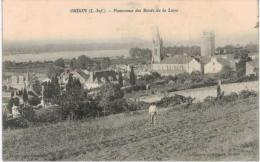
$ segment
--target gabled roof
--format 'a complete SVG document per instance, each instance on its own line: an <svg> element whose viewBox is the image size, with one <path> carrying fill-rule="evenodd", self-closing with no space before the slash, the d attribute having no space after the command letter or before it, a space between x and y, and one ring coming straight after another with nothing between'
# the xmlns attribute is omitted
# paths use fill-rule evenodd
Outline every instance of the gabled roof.
<svg viewBox="0 0 260 162"><path fill-rule="evenodd" d="M116 75L118 74L114 71L95 71L97 72L93 72L93 80L98 80L96 81L101 82L101 78L103 78L107 81L109 81L109 77L112 77L113 81L116 81L117 80Z"/></svg>
<svg viewBox="0 0 260 162"><path fill-rule="evenodd" d="M76 72L82 77L86 80L89 79L90 75L87 74L83 71L79 69L77 69Z"/></svg>
<svg viewBox="0 0 260 162"><path fill-rule="evenodd" d="M159 64L186 64L193 60L194 58L189 56L177 55L176 55L172 57L168 57L162 60Z"/></svg>

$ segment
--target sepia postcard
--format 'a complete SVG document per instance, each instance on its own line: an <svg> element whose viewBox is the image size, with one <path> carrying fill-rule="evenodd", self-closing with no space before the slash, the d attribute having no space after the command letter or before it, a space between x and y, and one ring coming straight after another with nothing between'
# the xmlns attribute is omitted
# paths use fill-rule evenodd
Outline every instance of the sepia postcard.
<svg viewBox="0 0 260 162"><path fill-rule="evenodd" d="M2 141L2 161L259 161L259 7L259 0L99 0L2 0L2 84L1 97L2 113L1 117Z"/></svg>

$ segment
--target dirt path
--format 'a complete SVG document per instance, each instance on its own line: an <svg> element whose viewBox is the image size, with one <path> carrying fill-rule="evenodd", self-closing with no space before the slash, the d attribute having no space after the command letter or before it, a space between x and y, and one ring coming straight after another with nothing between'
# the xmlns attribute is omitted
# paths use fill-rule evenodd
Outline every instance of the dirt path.
<svg viewBox="0 0 260 162"><path fill-rule="evenodd" d="M191 89L184 90L168 93L169 96L173 96L173 95L177 94L185 96L190 96L194 98L195 98L195 100L194 102L202 101L208 96L212 96L216 97L217 92L216 91L216 86L209 86L211 87L207 87ZM243 90L253 90L258 92L259 90L259 82L257 81L253 81L251 82L234 83L228 84L224 84L222 85L222 89L226 95L232 92L239 92ZM140 98L140 101L144 101L149 103L152 102L159 101L163 96L164 95L155 95L145 96Z"/></svg>

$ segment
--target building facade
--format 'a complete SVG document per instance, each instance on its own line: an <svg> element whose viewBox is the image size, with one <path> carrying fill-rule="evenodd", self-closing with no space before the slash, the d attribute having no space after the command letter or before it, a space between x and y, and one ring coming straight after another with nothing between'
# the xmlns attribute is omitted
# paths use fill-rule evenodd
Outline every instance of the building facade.
<svg viewBox="0 0 260 162"><path fill-rule="evenodd" d="M152 64L152 70L157 72L162 75L171 75L173 76L182 73L191 73L197 71L201 72L201 65L199 61L192 57L188 56L176 55L177 56L167 58L163 60L159 63Z"/></svg>
<svg viewBox="0 0 260 162"><path fill-rule="evenodd" d="M235 61L231 59L229 60L224 58L218 57L214 57L216 56L208 58L208 60L201 61L204 62L204 70L203 70L205 74L216 74L221 72L224 68L229 68L227 69L235 71L236 69L236 63Z"/></svg>
<svg viewBox="0 0 260 162"><path fill-rule="evenodd" d="M258 64L258 60L251 60L253 61L246 62L246 76L253 76L251 75L255 76L258 76L259 68Z"/></svg>
<svg viewBox="0 0 260 162"><path fill-rule="evenodd" d="M4 79L3 84L7 86L9 88L13 88L18 90L25 89L23 88L29 89L31 85L32 78L30 73L28 71L27 73L21 74L13 74L9 76L7 76L5 80Z"/></svg>

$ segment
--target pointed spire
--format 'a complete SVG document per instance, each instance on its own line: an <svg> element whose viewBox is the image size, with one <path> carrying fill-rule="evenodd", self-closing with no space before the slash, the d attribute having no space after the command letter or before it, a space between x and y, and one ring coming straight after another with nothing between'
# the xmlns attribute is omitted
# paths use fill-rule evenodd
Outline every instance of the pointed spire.
<svg viewBox="0 0 260 162"><path fill-rule="evenodd" d="M155 33L155 37L156 39L160 39L160 37L159 28L157 24L156 26Z"/></svg>

